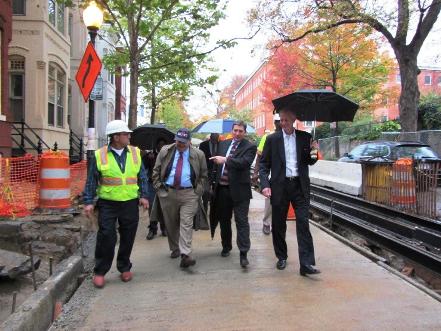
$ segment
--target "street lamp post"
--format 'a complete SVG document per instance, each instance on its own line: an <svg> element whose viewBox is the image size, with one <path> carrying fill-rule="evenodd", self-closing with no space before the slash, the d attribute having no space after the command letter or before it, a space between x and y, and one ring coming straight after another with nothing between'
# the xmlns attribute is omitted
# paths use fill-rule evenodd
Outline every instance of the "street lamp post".
<svg viewBox="0 0 441 331"><path fill-rule="evenodd" d="M95 41L97 33L103 22L103 13L101 9L97 5L95 1L91 1L87 7L83 12L83 20L88 30L89 35L91 44L95 47ZM88 161L93 157L94 150L96 150L95 118L95 101L89 98L89 107L88 130L87 157Z"/></svg>

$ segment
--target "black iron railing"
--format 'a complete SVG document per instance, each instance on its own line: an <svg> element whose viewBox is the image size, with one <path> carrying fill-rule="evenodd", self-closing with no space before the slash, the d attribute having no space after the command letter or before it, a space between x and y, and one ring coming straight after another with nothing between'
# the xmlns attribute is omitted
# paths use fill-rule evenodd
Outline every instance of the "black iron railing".
<svg viewBox="0 0 441 331"><path fill-rule="evenodd" d="M70 145L69 152L70 162L71 164L79 162L83 160L84 158L84 148L83 139L81 138L77 135L71 130L70 129L69 142L69 147Z"/></svg>
<svg viewBox="0 0 441 331"><path fill-rule="evenodd" d="M43 140L32 128L23 121L18 122L10 122L11 128L12 130L11 135L12 140L16 145L19 150L23 152L23 154L27 152L26 148L30 148L34 150L39 154L41 154L44 146L48 149L52 148L45 142Z"/></svg>

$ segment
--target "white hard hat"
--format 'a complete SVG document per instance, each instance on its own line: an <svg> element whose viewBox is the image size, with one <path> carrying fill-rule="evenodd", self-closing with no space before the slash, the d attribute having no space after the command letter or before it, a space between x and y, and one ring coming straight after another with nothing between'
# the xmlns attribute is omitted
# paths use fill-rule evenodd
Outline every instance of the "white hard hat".
<svg viewBox="0 0 441 331"><path fill-rule="evenodd" d="M276 121L280 121L280 117L279 113L275 113L277 114L274 114L273 120Z"/></svg>
<svg viewBox="0 0 441 331"><path fill-rule="evenodd" d="M130 133L133 131L131 130L130 130L125 122L121 120L114 120L110 122L109 122L106 127L106 135L111 135L117 133Z"/></svg>

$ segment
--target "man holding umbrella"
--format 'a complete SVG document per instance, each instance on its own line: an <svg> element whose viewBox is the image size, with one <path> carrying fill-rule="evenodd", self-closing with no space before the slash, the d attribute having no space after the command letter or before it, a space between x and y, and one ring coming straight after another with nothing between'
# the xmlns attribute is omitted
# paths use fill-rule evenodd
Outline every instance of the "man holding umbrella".
<svg viewBox="0 0 441 331"><path fill-rule="evenodd" d="M309 274L319 274L319 270L314 268L315 263L314 248L308 220L310 186L308 165L314 164L317 160L317 149L312 143L312 138L309 133L293 129L293 125L296 119L295 114L283 107L280 111L280 123L282 130L268 136L260 159L260 181L263 195L271 199L272 211L272 234L274 250L278 261L276 265L277 269L282 270L286 268L287 255L286 232L287 227L286 220L290 202L294 205L296 216L296 227L300 266L300 273L303 277ZM268 180L271 172L271 182Z"/></svg>

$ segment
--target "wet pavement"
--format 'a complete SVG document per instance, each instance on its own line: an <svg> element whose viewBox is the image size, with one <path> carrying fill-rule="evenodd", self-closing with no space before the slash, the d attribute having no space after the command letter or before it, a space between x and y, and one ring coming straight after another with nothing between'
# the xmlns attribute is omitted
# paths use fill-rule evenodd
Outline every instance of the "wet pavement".
<svg viewBox="0 0 441 331"><path fill-rule="evenodd" d="M311 228L315 244L317 265L323 273L312 277L300 277L298 270L297 244L295 234L295 222L289 222L287 238L290 255L287 268L282 271L276 269L271 237L263 235L261 220L264 203L262 196L254 193L255 197L252 201L250 215L252 248L249 254L250 265L246 270L239 267L239 253L236 246L228 258L220 257L221 246L218 228L214 240L210 239L209 231L199 231L194 234L193 243L196 265L188 270L180 270L179 259L170 259L166 238L158 237L151 241L145 241L146 219L140 226L132 257L134 278L130 283L122 283L114 266L106 278L107 283L104 289L98 290L93 288L88 280L79 290L90 294L90 302L84 305L84 318L65 328L88 330L348 330L441 330L441 307L440 303L313 226Z"/></svg>

